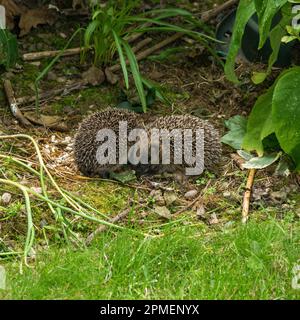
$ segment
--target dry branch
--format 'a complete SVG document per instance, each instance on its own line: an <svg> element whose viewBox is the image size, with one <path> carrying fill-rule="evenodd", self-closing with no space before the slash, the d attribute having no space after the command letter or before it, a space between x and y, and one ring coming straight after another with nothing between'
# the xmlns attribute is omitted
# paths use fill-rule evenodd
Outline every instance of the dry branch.
<svg viewBox="0 0 300 320"><path fill-rule="evenodd" d="M251 198L252 191L254 180L255 175L256 173L256 169L250 169L249 172L248 178L247 180L246 189L243 200L242 217L242 222L245 223L246 223L249 217L250 200Z"/></svg>
<svg viewBox="0 0 300 320"><path fill-rule="evenodd" d="M70 56L75 55L81 53L81 52L86 49L78 47L80 48L73 48L64 50L63 54L62 52L61 54L61 50L48 51L38 52L29 53L23 54L22 58L23 58L24 61L32 61L39 60L45 58L54 57L58 55L59 54L62 56Z"/></svg>
<svg viewBox="0 0 300 320"><path fill-rule="evenodd" d="M13 115L22 125L26 126L30 126L31 124L24 116L18 107L17 104L14 93L12 85L10 81L11 80L4 80L4 88L9 105L11 111Z"/></svg>

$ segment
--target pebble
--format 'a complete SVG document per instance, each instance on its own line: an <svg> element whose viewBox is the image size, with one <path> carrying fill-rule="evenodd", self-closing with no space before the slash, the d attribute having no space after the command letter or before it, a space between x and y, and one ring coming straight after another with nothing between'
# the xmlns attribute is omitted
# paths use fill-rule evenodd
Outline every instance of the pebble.
<svg viewBox="0 0 300 320"><path fill-rule="evenodd" d="M187 200L191 200L193 199L197 196L198 192L197 190L189 190L191 191L186 192L184 196Z"/></svg>
<svg viewBox="0 0 300 320"><path fill-rule="evenodd" d="M3 205L7 205L11 202L12 196L10 193L6 192L2 195L1 200L1 201Z"/></svg>

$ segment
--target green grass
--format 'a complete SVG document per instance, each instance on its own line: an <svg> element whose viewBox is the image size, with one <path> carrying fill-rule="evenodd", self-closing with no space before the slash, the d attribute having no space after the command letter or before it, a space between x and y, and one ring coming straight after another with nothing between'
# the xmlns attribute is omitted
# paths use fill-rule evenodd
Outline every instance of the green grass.
<svg viewBox="0 0 300 320"><path fill-rule="evenodd" d="M300 227L299 222L281 222L271 219L264 222L251 222L247 225L215 231L202 224L186 226L174 225L163 228L164 236L150 239L136 236L128 232L108 233L101 235L89 249L81 251L74 251L54 248L40 255L32 269L24 269L23 275L18 274L18 262L6 263L8 291L0 291L0 298L13 299L300 299L300 290L294 290L291 285L293 276L292 269L300 258Z"/></svg>

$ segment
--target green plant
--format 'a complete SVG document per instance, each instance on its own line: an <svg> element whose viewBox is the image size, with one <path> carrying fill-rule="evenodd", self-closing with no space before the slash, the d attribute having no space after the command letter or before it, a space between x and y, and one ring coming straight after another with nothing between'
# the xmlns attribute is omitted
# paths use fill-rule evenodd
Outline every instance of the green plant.
<svg viewBox="0 0 300 320"><path fill-rule="evenodd" d="M300 67L295 66L287 70L283 71L266 93L259 97L255 104L247 122L247 126L246 130L239 130L233 129L229 136L240 141L238 147L229 142L228 135L222 141L238 149L243 149L247 151L256 151L259 157L266 155L265 160L258 159L259 166L264 167L268 164L272 163L280 158L281 154L276 152L270 157L270 151L279 151L280 148L293 159L296 166L296 170L300 172L300 94L299 90L300 82ZM292 2L299 3L299 1L278 0L280 1L260 0L251 1L249 0L241 0L239 5L238 12L229 53L225 68L226 76L234 82L239 82L234 70L235 59L240 47L245 27L250 17L256 12L259 20L259 30L260 36L259 49L263 47L269 37L273 52L270 56L267 71L253 74L252 81L257 84L263 82L272 70L272 68L277 59L280 47L283 42L287 42L295 40L299 40L299 28L291 26L293 17ZM281 21L272 28L272 22L274 17L279 11L281 14ZM252 161L249 166L254 164Z"/></svg>
<svg viewBox="0 0 300 320"><path fill-rule="evenodd" d="M9 68L13 67L16 63L18 58L18 45L16 37L9 31L5 29L0 29L0 65L4 65L6 67L4 68Z"/></svg>
<svg viewBox="0 0 300 320"><path fill-rule="evenodd" d="M210 36L194 31L195 26L199 26L200 22L195 19L192 14L184 10L178 9L168 9L154 10L141 14L133 15L133 9L137 6L138 1L124 1L120 3L119 1L108 1L105 6L97 6L93 8L92 20L86 29L84 39L84 45L86 49L94 48L94 64L104 67L113 61L116 52L119 58L124 78L126 89L129 89L129 73L131 72L141 103L144 112L146 112L147 104L144 89L145 82L141 76L137 59L128 41L130 35L135 33L152 31L169 32L181 32L206 42L214 39ZM184 22L184 26L177 26L166 21L167 19L180 16ZM87 58L84 52L82 59Z"/></svg>

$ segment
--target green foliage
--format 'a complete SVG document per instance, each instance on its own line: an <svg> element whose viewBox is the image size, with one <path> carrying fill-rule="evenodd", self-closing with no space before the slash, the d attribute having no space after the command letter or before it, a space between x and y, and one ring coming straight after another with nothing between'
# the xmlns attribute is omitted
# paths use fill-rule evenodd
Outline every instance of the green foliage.
<svg viewBox="0 0 300 320"><path fill-rule="evenodd" d="M246 166L247 167L264 166L277 160L282 155L279 153L270 154L271 148L276 149L276 144L280 145L281 149L292 158L296 166L296 170L300 172L300 96L299 92L300 80L300 67L295 67L283 72L265 94L259 97L253 108L248 120L246 133L244 137L241 146L244 150L250 151L256 151L258 155L261 159L252 158ZM260 40L258 49L262 48L269 37L273 52L269 58L269 63L267 72L255 73L252 78L253 82L257 84L263 82L271 71L273 66L277 59L279 51L282 41L286 43L295 40L299 40L299 30L294 29L291 25L292 17L292 8L291 3L296 1L280 0L276 1L264 0L254 0L256 1L241 0L239 7L228 59L226 63L225 70L228 78L235 82L239 82L234 72L235 59L241 44L242 35L249 18L255 11L258 15ZM273 18L279 11L281 14L281 19L277 25L272 25ZM241 137L236 137L236 143L228 143L225 136L225 142L238 149ZM275 136L275 141L269 138Z"/></svg>
<svg viewBox="0 0 300 320"><path fill-rule="evenodd" d="M300 291L292 288L291 283L293 277L292 268L299 263L299 222L279 221L271 217L265 222L250 221L246 226L240 225L224 228L214 233L201 222L184 226L182 222L165 227L161 227L162 231L158 237L133 236L129 231L102 233L88 249L80 250L62 249L53 247L37 255L37 259L33 262L34 268L25 268L22 275L18 271L18 265L13 263L5 263L8 290L0 290L0 299L147 299L273 299L278 300L299 299Z"/></svg>
<svg viewBox="0 0 300 320"><path fill-rule="evenodd" d="M224 143L227 144L237 150L241 149L243 140L246 132L246 128L247 122L246 118L238 115L238 116L233 117L225 122L226 127L229 129L229 133L228 133L220 140Z"/></svg>
<svg viewBox="0 0 300 320"><path fill-rule="evenodd" d="M122 70L125 84L127 90L129 87L129 73L131 72L144 112L146 112L147 106L144 90L144 86L145 82L140 73L136 57L128 42L129 36L134 33L153 31L160 32L182 32L205 43L209 40L215 40L207 35L194 31L193 28L201 24L192 14L185 10L174 8L153 10L137 15L132 14L133 9L137 6L138 1L108 1L105 6L97 6L93 8L92 20L86 29L84 39L84 45L86 49L94 48L94 64L104 67L113 62L116 53L118 54L119 60ZM177 16L183 18L184 26L173 25L165 20ZM86 53L84 53L81 58L86 60Z"/></svg>
<svg viewBox="0 0 300 320"><path fill-rule="evenodd" d="M0 65L4 65L7 69L12 67L16 64L18 57L18 46L16 37L9 31L5 29L0 29Z"/></svg>

